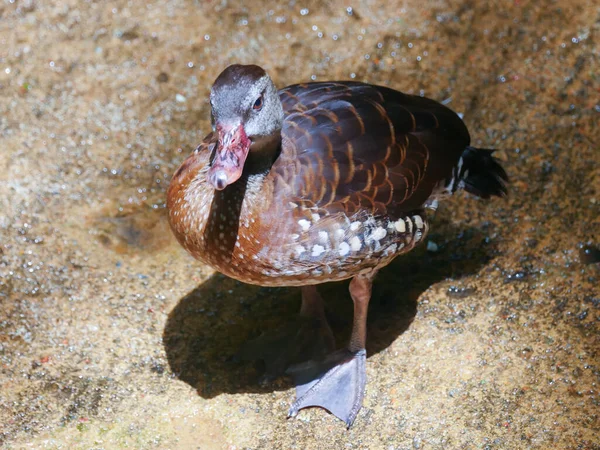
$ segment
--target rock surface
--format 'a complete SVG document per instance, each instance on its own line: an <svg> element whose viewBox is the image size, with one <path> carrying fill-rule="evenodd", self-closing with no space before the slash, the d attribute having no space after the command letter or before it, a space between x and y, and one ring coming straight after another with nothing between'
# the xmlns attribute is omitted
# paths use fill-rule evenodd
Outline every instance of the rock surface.
<svg viewBox="0 0 600 450"><path fill-rule="evenodd" d="M468 0L363 2L317 1L264 2L157 0L152 2L11 0L0 2L0 443L6 448L283 449L600 448L599 390L600 244L600 86L598 5L586 0L552 1L477 2ZM208 90L217 74L231 62L262 64L279 86L306 80L361 79L438 99L464 115L475 146L497 148L512 181L509 200L485 202L461 195L441 206L430 236L438 251L420 250L398 260L379 275L370 312L366 403L351 431L323 410L302 411L297 420L284 419L294 392L285 377L260 385L261 365L242 361L236 353L245 341L292 321L300 300L299 290L246 286L213 273L187 256L170 235L165 219L164 198L170 175L210 128ZM339 345L349 332L352 308L345 283L323 286Z"/></svg>

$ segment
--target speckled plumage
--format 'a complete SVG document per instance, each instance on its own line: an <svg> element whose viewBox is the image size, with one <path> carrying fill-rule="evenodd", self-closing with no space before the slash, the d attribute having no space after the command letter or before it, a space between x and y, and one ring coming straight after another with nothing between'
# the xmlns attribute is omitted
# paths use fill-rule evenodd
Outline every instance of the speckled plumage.
<svg viewBox="0 0 600 450"><path fill-rule="evenodd" d="M347 278L387 264L396 256L410 250L425 237L429 226L424 209L436 188L450 183L455 168L469 143L469 135L461 119L449 109L429 99L401 94L390 89L355 82L339 83L296 84L278 92L285 115L281 132L282 142L280 152L271 167L249 164L240 180L223 191L215 191L204 179L217 136L212 132L175 174L169 192L169 208L172 226L181 244L197 258L232 277L248 283L273 286L314 284Z"/></svg>
<svg viewBox="0 0 600 450"><path fill-rule="evenodd" d="M248 283L270 286L302 286L303 298L301 314L311 317L318 326L308 334L324 337L321 342L332 342L320 295L308 286L351 277L350 293L354 303L354 324L347 348L330 354L324 361L313 361L293 372L297 387L297 398L288 412L292 417L305 407L322 406L351 426L361 407L366 379L366 320L373 279L378 270L422 241L430 227L425 209L436 209L439 200L461 188L484 198L505 194L506 173L488 151L469 147L469 134L461 119L451 110L434 101L359 82L330 82L293 85L276 92L272 82L259 66L232 66L227 68L213 85L211 100L215 129L173 175L167 201L171 226L177 239L193 256L229 276ZM298 346L305 345L300 337Z"/></svg>

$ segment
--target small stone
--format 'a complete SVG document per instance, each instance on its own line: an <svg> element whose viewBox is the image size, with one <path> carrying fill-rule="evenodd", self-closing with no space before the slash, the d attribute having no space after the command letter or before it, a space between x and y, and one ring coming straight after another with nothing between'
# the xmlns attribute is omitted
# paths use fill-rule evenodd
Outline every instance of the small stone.
<svg viewBox="0 0 600 450"><path fill-rule="evenodd" d="M162 72L161 73L160 72L156 78L156 80L160 83L164 83L168 81L169 79L168 73Z"/></svg>
<svg viewBox="0 0 600 450"><path fill-rule="evenodd" d="M436 252L438 252L439 248L437 244L434 242L430 240L427 243L427 251L435 253Z"/></svg>
<svg viewBox="0 0 600 450"><path fill-rule="evenodd" d="M510 274L505 278L505 282L516 282L525 281L528 277L529 273L525 271L521 270Z"/></svg>
<svg viewBox="0 0 600 450"><path fill-rule="evenodd" d="M136 39L140 36L139 35L135 29L131 29L120 33L118 33L121 40L126 41L131 41Z"/></svg>
<svg viewBox="0 0 600 450"><path fill-rule="evenodd" d="M600 248L590 245L586 245L580 249L579 254L581 262L586 265L598 263L600 262Z"/></svg>
<svg viewBox="0 0 600 450"><path fill-rule="evenodd" d="M180 94L176 94L176 96L175 98L177 102L182 103L183 103L187 101L186 97Z"/></svg>
<svg viewBox="0 0 600 450"><path fill-rule="evenodd" d="M418 436L414 436L413 441L413 448L417 450L421 448L422 444L422 440L420 436L416 435Z"/></svg>
<svg viewBox="0 0 600 450"><path fill-rule="evenodd" d="M452 286L448 288L447 292L447 296L451 298L465 298L471 295L475 292L475 288L466 287L462 287Z"/></svg>

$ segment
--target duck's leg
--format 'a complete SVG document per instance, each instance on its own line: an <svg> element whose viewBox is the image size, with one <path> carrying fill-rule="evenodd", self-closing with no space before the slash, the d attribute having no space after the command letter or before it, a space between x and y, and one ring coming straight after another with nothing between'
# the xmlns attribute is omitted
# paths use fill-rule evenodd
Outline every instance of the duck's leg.
<svg viewBox="0 0 600 450"><path fill-rule="evenodd" d="M297 387L297 399L289 410L289 416L294 416L303 408L315 406L324 408L345 422L349 428L354 421L362 405L366 381L366 349L365 351L367 313L374 273L356 276L350 283L350 293L354 303L354 316L352 333L347 347L331 354L322 362L313 361L291 368L288 372L294 377Z"/></svg>
<svg viewBox="0 0 600 450"><path fill-rule="evenodd" d="M240 356L247 360L264 360L266 368L262 381L267 382L283 374L289 365L308 360L321 360L335 349L335 341L331 330L327 322L323 301L315 286L302 286L302 303L299 316L293 324L287 324L280 329L268 332L249 342L240 351Z"/></svg>
<svg viewBox="0 0 600 450"><path fill-rule="evenodd" d="M323 300L315 285L301 287L302 297L302 302L300 312L300 321L301 325L296 337L296 341L302 344L301 346L304 350L304 354L297 352L298 361L304 361L308 359L321 359L335 349L335 340L333 334L326 317Z"/></svg>

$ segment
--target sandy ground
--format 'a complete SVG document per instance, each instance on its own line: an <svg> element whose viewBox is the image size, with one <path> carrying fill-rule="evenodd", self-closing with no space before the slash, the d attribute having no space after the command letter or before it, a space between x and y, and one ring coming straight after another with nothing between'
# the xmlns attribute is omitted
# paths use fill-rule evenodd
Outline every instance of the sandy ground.
<svg viewBox="0 0 600 450"><path fill-rule="evenodd" d="M592 0L476 2L472 0L363 2L299 0L276 2L164 0L150 1L0 0L0 444L6 448L311 449L599 449L600 187L600 8ZM292 322L300 300L298 290L251 287L226 279L190 259L171 237L165 218L165 189L174 170L210 128L207 95L213 79L232 62L261 63L279 86L311 79L356 79L382 84L445 101L464 116L476 146L497 148L512 181L510 199L484 202L461 194L441 207L429 239L439 247L436 253L422 249L395 261L378 279L370 312L368 382L364 407L351 431L323 410L302 411L298 419L285 419L294 392L287 378L260 385L261 365L238 358L240 345L264 331ZM346 284L322 286L340 345L348 334L352 312Z"/></svg>

